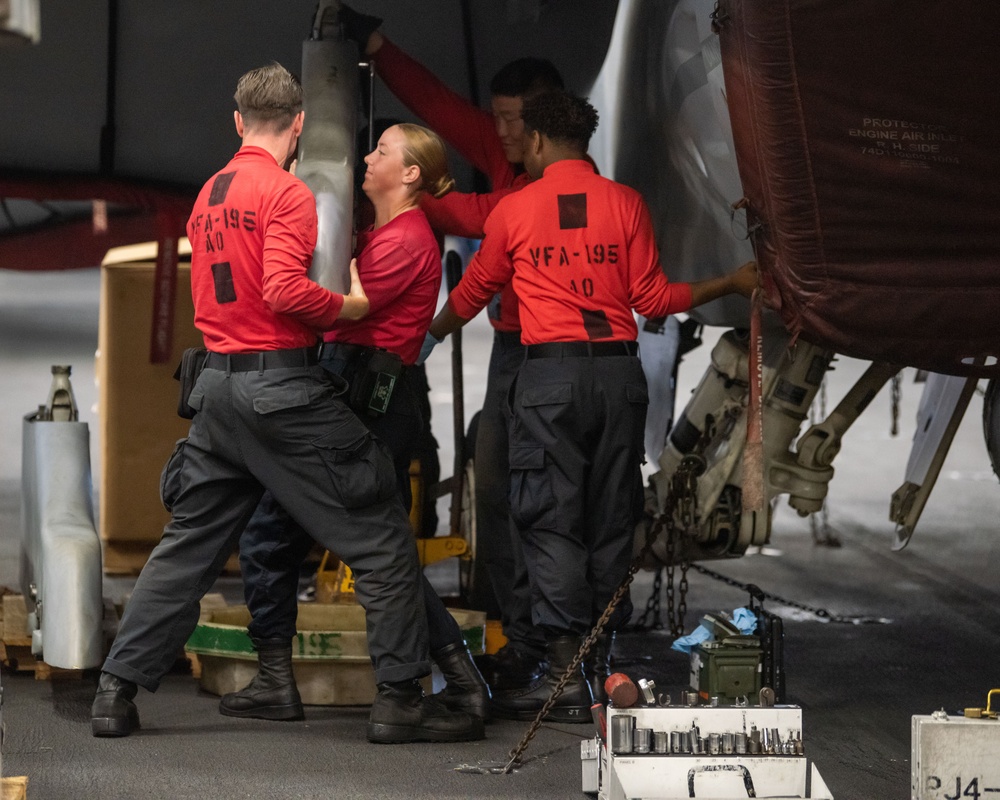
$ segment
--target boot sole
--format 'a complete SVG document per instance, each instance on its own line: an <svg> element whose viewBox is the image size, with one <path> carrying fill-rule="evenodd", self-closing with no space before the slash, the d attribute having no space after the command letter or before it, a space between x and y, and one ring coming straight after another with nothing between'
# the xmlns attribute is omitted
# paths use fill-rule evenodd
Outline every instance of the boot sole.
<svg viewBox="0 0 1000 800"><path fill-rule="evenodd" d="M593 723L593 719L589 708L579 707L567 707L561 708L555 707L543 718L548 722L571 724ZM533 721L541 709L510 709L493 706L492 711L493 717L521 721Z"/></svg>
<svg viewBox="0 0 1000 800"><path fill-rule="evenodd" d="M138 715L130 715L126 718L114 717L92 717L92 736L99 737L119 738L127 736L140 727Z"/></svg>
<svg viewBox="0 0 1000 800"><path fill-rule="evenodd" d="M368 742L382 744L429 742L453 742L476 741L486 738L481 719L478 725L474 725L471 730L463 731L436 731L418 727L400 726L377 723L369 723L367 731Z"/></svg>
<svg viewBox="0 0 1000 800"><path fill-rule="evenodd" d="M291 705L271 706L265 706L242 710L230 709L220 704L219 711L222 715L239 718L250 718L274 721L299 721L305 719L304 709L300 706Z"/></svg>
<svg viewBox="0 0 1000 800"><path fill-rule="evenodd" d="M474 717L481 719L484 723L490 722L492 718L492 711L488 703L472 703L450 702L447 700L443 700L446 707L451 711L462 712Z"/></svg>

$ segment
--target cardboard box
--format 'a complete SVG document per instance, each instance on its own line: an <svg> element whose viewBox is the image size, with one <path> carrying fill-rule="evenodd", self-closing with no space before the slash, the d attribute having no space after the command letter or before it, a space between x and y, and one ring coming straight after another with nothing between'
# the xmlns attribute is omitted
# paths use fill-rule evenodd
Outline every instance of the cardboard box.
<svg viewBox="0 0 1000 800"><path fill-rule="evenodd" d="M177 440L186 436L190 422L177 416L178 383L172 377L184 348L202 345L202 338L194 327L189 263L180 263L178 272L171 360L162 364L149 363L153 312L155 243L110 250L102 266L97 375L99 386L100 508L99 523L104 552L104 570L110 574L138 574L170 517L159 500L160 473Z"/></svg>

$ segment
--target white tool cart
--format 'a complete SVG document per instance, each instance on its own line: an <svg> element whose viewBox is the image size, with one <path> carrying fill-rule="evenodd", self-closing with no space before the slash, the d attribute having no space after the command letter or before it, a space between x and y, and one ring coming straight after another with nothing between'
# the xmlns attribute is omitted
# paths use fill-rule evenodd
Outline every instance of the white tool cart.
<svg viewBox="0 0 1000 800"><path fill-rule="evenodd" d="M597 795L598 800L670 800L695 797L728 800L739 798L810 798L814 800L834 800L815 765L806 757L802 739L802 710L796 706L669 706L663 707L607 708L605 735L581 743L583 791Z"/></svg>

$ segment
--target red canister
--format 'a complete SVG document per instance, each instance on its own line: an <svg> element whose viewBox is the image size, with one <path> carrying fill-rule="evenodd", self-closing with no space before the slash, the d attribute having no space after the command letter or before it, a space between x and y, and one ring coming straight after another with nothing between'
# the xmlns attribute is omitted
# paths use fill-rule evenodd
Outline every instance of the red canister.
<svg viewBox="0 0 1000 800"><path fill-rule="evenodd" d="M618 708L627 708L633 706L638 698L638 690L634 682L624 673L613 673L605 680L605 690L611 703Z"/></svg>

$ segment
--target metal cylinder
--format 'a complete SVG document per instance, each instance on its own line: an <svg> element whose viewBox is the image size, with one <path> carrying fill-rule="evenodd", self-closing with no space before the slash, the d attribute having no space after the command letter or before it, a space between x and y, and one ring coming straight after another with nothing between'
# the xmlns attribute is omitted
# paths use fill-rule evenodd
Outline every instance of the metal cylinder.
<svg viewBox="0 0 1000 800"><path fill-rule="evenodd" d="M632 753L633 749L634 716L629 715L619 714L612 718L611 744L613 753L618 754Z"/></svg>
<svg viewBox="0 0 1000 800"><path fill-rule="evenodd" d="M708 737L708 753L712 755L716 755L720 754L721 748L721 738L719 733L710 733Z"/></svg>
<svg viewBox="0 0 1000 800"><path fill-rule="evenodd" d="M735 754L746 754L748 751L748 738L746 734L742 732L737 732L735 735Z"/></svg>
<svg viewBox="0 0 1000 800"><path fill-rule="evenodd" d="M653 735L653 749L656 754L665 754L671 751L669 737L668 733L663 731L655 731Z"/></svg>
<svg viewBox="0 0 1000 800"><path fill-rule="evenodd" d="M723 754L733 754L735 750L735 735L732 733L724 733L721 735L722 751Z"/></svg>
<svg viewBox="0 0 1000 800"><path fill-rule="evenodd" d="M634 745L633 752L641 754L647 754L651 751L652 735L652 729L648 728L637 728L635 731Z"/></svg>
<svg viewBox="0 0 1000 800"><path fill-rule="evenodd" d="M697 728L693 728L687 733L689 752L696 754L701 754L703 750L701 743L702 742Z"/></svg>
<svg viewBox="0 0 1000 800"><path fill-rule="evenodd" d="M670 734L670 752L677 754L681 752L681 746L680 742L682 734L678 731L672 731Z"/></svg>
<svg viewBox="0 0 1000 800"><path fill-rule="evenodd" d="M316 199L318 221L317 240L309 273L311 279L333 292L346 293L350 287L349 267L353 246L354 173L358 98L358 56L356 44L339 38L335 28L327 28L331 38L306 40L302 45L302 81L304 97L305 123L300 137L296 175L309 187Z"/></svg>

